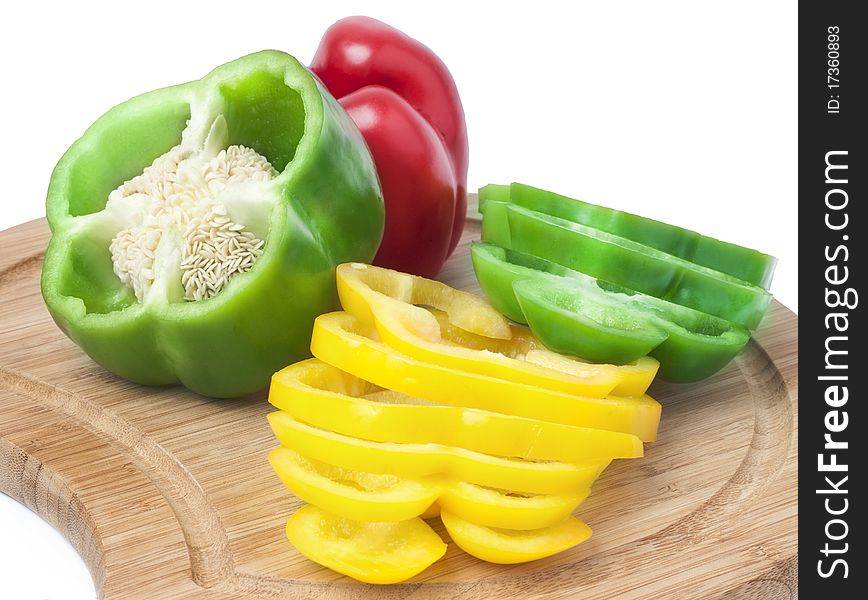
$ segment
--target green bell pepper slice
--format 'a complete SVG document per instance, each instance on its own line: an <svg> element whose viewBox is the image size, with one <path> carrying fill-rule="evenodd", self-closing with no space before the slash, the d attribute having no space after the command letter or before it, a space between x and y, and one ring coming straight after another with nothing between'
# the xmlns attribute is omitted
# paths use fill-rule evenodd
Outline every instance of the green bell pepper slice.
<svg viewBox="0 0 868 600"><path fill-rule="evenodd" d="M487 296L490 303L500 312L515 322L527 325L527 320L513 289L513 284L517 281L525 279L536 279L544 273L562 277L572 277L594 280L586 275L544 259L486 242L472 242L470 250L472 265L480 286Z"/></svg>
<svg viewBox="0 0 868 600"><path fill-rule="evenodd" d="M768 290L777 264L774 257L755 250L722 241L679 227L636 215L589 203L519 183L509 185L489 185L479 190L479 205L482 212L489 199L508 202L536 211L623 237L731 276Z"/></svg>
<svg viewBox="0 0 868 600"><path fill-rule="evenodd" d="M493 305L507 315L516 314L519 322L528 323L536 337L549 348L596 362L615 362L614 357L625 363L640 357L643 345L650 346L646 352L661 362L658 374L662 379L677 382L697 381L709 377L731 361L747 343L751 335L745 328L704 313L612 284L539 258L486 243L474 243L471 248L473 266L481 286Z"/></svg>
<svg viewBox="0 0 868 600"><path fill-rule="evenodd" d="M41 284L44 300L57 325L93 359L111 372L138 383L152 385L180 383L203 395L233 398L264 388L275 370L309 355L309 342L315 316L337 308L334 266L347 261L370 261L378 248L384 225L384 206L375 166L361 134L341 106L302 64L283 52L261 51L222 65L198 81L149 92L118 105L100 117L62 157L52 174L45 207L52 234L45 256ZM109 194L179 144L198 148L234 144L253 149L269 161L275 176L266 183L227 186L220 197L231 216L265 242L251 269L233 276L216 295L195 301L185 300L178 269L182 231L175 225L167 226L156 249L153 285L142 299L116 275L108 245L127 224L132 209L106 205Z"/></svg>
<svg viewBox="0 0 868 600"><path fill-rule="evenodd" d="M594 277L716 316L751 329L758 327L772 297L767 291L727 275L613 234L527 209L514 204L491 200L486 203L482 234L482 240L543 258Z"/></svg>
<svg viewBox="0 0 868 600"><path fill-rule="evenodd" d="M619 364L625 364L647 355L667 339L668 334L648 315L627 305L615 302L588 286L566 286L557 282L544 282L525 280L514 283L514 292L532 332L548 348L556 352L575 355L592 362Z"/></svg>
<svg viewBox="0 0 868 600"><path fill-rule="evenodd" d="M484 213L486 203L490 200L505 202L510 202L510 198L511 186L500 184L488 184L479 189L477 194L478 202L478 209L480 213Z"/></svg>

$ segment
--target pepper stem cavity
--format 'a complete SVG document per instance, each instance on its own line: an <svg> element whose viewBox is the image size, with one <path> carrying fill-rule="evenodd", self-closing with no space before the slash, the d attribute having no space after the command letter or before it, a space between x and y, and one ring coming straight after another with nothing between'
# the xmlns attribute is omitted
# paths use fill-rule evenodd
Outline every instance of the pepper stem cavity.
<svg viewBox="0 0 868 600"><path fill-rule="evenodd" d="M235 275L248 271L263 251L264 241L246 226L233 219L225 200L227 190L243 185L268 183L279 174L264 156L243 145L228 145L228 127L224 117L220 114L213 121L203 142L192 141L193 136L182 136L182 142L154 160L141 174L127 181L109 194L107 209L123 215L126 226L115 234L109 246L114 271L123 283L132 288L138 300L143 303L158 279L165 277L166 295L180 297L175 280L183 287L183 300L197 301L216 296Z"/></svg>

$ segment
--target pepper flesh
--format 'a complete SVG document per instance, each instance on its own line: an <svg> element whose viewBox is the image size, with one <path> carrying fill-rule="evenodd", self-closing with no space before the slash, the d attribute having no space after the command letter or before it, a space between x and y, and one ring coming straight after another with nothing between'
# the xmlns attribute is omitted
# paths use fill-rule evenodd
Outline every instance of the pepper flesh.
<svg viewBox="0 0 868 600"><path fill-rule="evenodd" d="M489 527L509 527L515 529L536 529L557 523L570 514L589 494L588 488L561 494L527 495L493 489L440 477L426 477L415 479L402 478L389 474L378 474L342 468L305 457L287 448L278 447L269 454L269 460L274 470L291 491L301 499L339 516L359 521L402 521L425 515L435 502L458 516Z"/></svg>
<svg viewBox="0 0 868 600"><path fill-rule="evenodd" d="M757 327L771 301L771 296L767 291L725 274L687 261L625 238L518 206L490 200L485 206L485 217L483 223L483 240L498 245L539 257L603 280L719 317L750 329Z"/></svg>
<svg viewBox="0 0 868 600"><path fill-rule="evenodd" d="M591 227L623 237L720 272L768 290L775 270L776 259L769 255L747 248L701 235L696 232L647 218L597 205L518 183L509 185L489 185L479 190L480 211L489 200L507 201L529 209Z"/></svg>
<svg viewBox="0 0 868 600"><path fill-rule="evenodd" d="M273 469L284 483L296 496L333 514L359 521L402 521L422 515L437 499L441 492L434 478L408 479L389 474L378 474L342 468L304 456L288 448L278 446L269 455L269 461Z"/></svg>
<svg viewBox="0 0 868 600"><path fill-rule="evenodd" d="M611 370L599 369L584 363L577 363L571 374L558 371L524 360L527 350L524 344L499 341L512 339L512 332L507 322L489 305L473 294L438 285L435 293L430 293L433 282L394 271L357 264L345 264L338 267L336 273L338 291L342 305L347 312L375 325L381 339L395 349L411 357L447 367L590 397L603 397L618 385L617 375ZM432 313L416 304L428 305L445 312L449 323L472 334L476 333L493 339L489 348L479 349L462 345L459 337L444 341L440 323ZM494 321L497 326L479 326Z"/></svg>
<svg viewBox="0 0 868 600"><path fill-rule="evenodd" d="M661 361L660 378L680 382L696 381L710 376L731 361L749 340L749 332L743 328L719 318L605 282L532 256L483 243L472 246L471 253L475 271L484 291L495 306L518 306L531 322L535 335L552 349L573 354L582 354L588 351L589 345L580 341L575 328L582 327L580 334L593 338L608 328L576 313L576 303L591 304L595 313L623 314L663 333L665 339L650 350L650 354ZM599 341L609 350L617 349L618 339L607 338Z"/></svg>
<svg viewBox="0 0 868 600"><path fill-rule="evenodd" d="M52 232L42 271L42 294L57 325L98 363L122 377L147 385L181 383L198 393L220 397L238 396L263 388L276 369L306 356L314 316L336 307L333 266L348 260L369 260L376 251L383 229L383 202L373 161L357 128L327 90L294 57L275 51L265 51L220 66L200 81L154 91L125 102L106 113L66 152L52 175L45 209ZM110 192L183 140L204 140L217 118L225 118L228 142L254 148L280 173L260 186L228 186L218 198L236 222L243 223L264 241L263 251L249 271L235 275L215 297L185 303L178 268L177 235L167 234L154 266L163 273L143 302L114 274L108 250L111 238L127 224L122 213L103 209Z"/></svg>
<svg viewBox="0 0 868 600"><path fill-rule="evenodd" d="M455 482L442 493L438 502L441 516L444 511L485 527L506 528L517 530L533 530L552 526L566 518L586 499L590 492L588 488L573 490L559 494L547 494L527 495L508 490L497 490L478 486L464 482Z"/></svg>
<svg viewBox="0 0 868 600"><path fill-rule="evenodd" d="M439 327L429 313L415 304L432 306L446 313L453 324L467 331L492 338L508 340L511 336L508 322L482 298L476 295L452 288L440 282L401 272L359 263L348 263L337 266L335 277L341 304L344 310L373 325L375 318L373 302L385 302L389 308L407 310L418 319L417 329L423 329L420 334L433 337L438 336Z"/></svg>
<svg viewBox="0 0 868 600"><path fill-rule="evenodd" d="M531 280L517 282L514 287L534 331L541 341L556 351L571 353L585 352L587 345L578 345L574 326L579 320L576 312L583 306L596 305L592 314L607 315L605 323L617 326L636 321L662 334L664 339L650 350L650 355L660 360L659 376L665 380L683 383L702 380L716 373L733 359L751 338L746 329L718 318L647 296L611 292L607 294L596 294L594 289L571 279L564 279L553 283L540 284ZM602 328L591 319L585 318L586 332L592 338ZM625 337L633 333L625 330Z"/></svg>
<svg viewBox="0 0 868 600"><path fill-rule="evenodd" d="M578 465L556 462L535 462L495 457L467 450L434 444L400 444L384 442L370 442L309 426L279 410L268 415L268 419L274 433L282 445L304 456L343 468L373 473L384 473L412 479L432 475L441 475L483 486L537 494L556 494L588 488L610 461L589 461Z"/></svg>
<svg viewBox="0 0 868 600"><path fill-rule="evenodd" d="M547 349L532 333L529 328L516 325L510 325L511 336L509 340L500 340L472 333L453 325L445 314L436 310L430 310L439 324L443 340L447 343L477 350L501 354L519 359L570 376L584 377L591 373L603 372L614 376L619 380L612 391L613 396L643 396L654 379L659 367L658 361L650 357L643 357L631 363L619 365L607 364L589 364L579 357L560 354Z"/></svg>
<svg viewBox="0 0 868 600"><path fill-rule="evenodd" d="M366 17L355 16L340 20L326 30L310 67L340 102L360 128L375 160L386 202L386 222L384 238L374 262L378 264L433 277L456 247L462 232L466 214L468 153L467 133L462 105L454 80L443 62L426 46L382 22Z"/></svg>
<svg viewBox="0 0 868 600"><path fill-rule="evenodd" d="M630 362L648 354L666 340L668 334L649 317L624 305L607 301L604 294L595 292L592 288L582 288L580 293L569 293L555 285L541 284L534 281L521 281L514 284L514 290L531 329L536 337L552 350L578 356L593 361L620 363Z"/></svg>
<svg viewBox="0 0 868 600"><path fill-rule="evenodd" d="M286 526L286 534L290 542L307 558L337 572L367 583L378 584L389 584L401 582L421 572L444 555L447 547L433 530L420 517L400 522L360 522L334 515L316 506L305 505L290 517Z"/></svg>
<svg viewBox="0 0 868 600"><path fill-rule="evenodd" d="M345 435L372 441L419 444L432 443L462 448L497 456L579 463L591 460L639 457L643 455L642 442L635 435L552 423L475 409L432 404L393 392L389 392L316 359L311 359L287 367L274 375L269 394L269 403L293 417L310 425Z"/></svg>
<svg viewBox="0 0 868 600"><path fill-rule="evenodd" d="M372 328L349 314L337 312L319 316L316 321L311 341L311 350L315 357L346 372L385 388L437 403L474 408L552 422L632 434L644 441L655 440L661 412L660 404L648 396L592 398L572 395L558 391L447 368L411 358L372 338L376 335Z"/></svg>
<svg viewBox="0 0 868 600"><path fill-rule="evenodd" d="M440 516L451 538L462 550L482 560L499 564L515 564L535 560L561 552L581 543L591 536L591 529L584 523L573 517L568 517L556 524L536 530L528 531L486 527L463 519L443 509Z"/></svg>

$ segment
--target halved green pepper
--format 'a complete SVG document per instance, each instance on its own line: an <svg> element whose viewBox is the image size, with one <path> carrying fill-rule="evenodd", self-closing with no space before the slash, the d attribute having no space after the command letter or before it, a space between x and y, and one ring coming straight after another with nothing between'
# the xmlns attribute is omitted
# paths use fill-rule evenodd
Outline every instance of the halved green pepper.
<svg viewBox="0 0 868 600"><path fill-rule="evenodd" d="M623 237L734 277L768 290L776 267L776 259L769 255L747 248L702 235L696 232L647 218L586 202L518 183L509 185L488 185L479 190L479 203L481 212L488 200L505 201L536 211Z"/></svg>
<svg viewBox="0 0 868 600"><path fill-rule="evenodd" d="M485 216L483 222L483 240L546 259L589 275L656 297L717 316L750 329L758 326L771 300L771 295L763 289L722 273L613 234L534 211L511 203L489 200L485 205Z"/></svg>
<svg viewBox="0 0 868 600"><path fill-rule="evenodd" d="M333 267L342 262L371 260L377 250L384 224L383 200L373 160L359 131L339 104L310 72L293 57L277 51L262 51L220 66L201 80L150 92L123 103L101 116L65 154L52 174L45 208L52 233L42 271L42 292L50 313L61 329L103 367L134 382L151 385L181 383L198 393L219 397L239 396L266 387L272 372L307 355L314 317L338 307ZM219 250L202 251L204 241L192 234L205 220ZM225 270L206 273L219 260L234 274L229 280ZM182 281L199 261L202 269ZM150 249L140 241L153 234ZM180 191L165 192L169 184L180 186Z"/></svg>
<svg viewBox="0 0 868 600"><path fill-rule="evenodd" d="M616 361L627 362L647 353L661 361L659 376L666 380L680 382L696 381L710 376L731 361L749 340L749 332L742 327L710 315L603 281L539 258L486 243L476 243L471 246L472 261L479 282L492 304L507 315L519 315L519 322L527 322L536 336L549 348L595 361Z"/></svg>

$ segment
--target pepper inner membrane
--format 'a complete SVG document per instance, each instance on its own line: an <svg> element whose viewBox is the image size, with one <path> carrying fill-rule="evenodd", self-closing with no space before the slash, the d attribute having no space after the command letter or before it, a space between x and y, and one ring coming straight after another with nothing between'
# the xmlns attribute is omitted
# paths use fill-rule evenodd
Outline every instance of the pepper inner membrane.
<svg viewBox="0 0 868 600"><path fill-rule="evenodd" d="M193 104L184 128L168 150L150 143L155 127L145 130L135 124L105 133L92 155L110 153L111 172L95 179L82 176L74 164L69 214L84 224L70 244L71 261L65 280L65 293L83 300L87 313L105 313L150 300L169 302L200 301L217 295L237 276L249 270L266 249L271 213L280 196L274 181L292 160L304 132L305 112L302 97L277 74L259 73L222 85L213 101L198 111ZM124 138L123 152L116 141ZM93 198L102 195L104 204ZM137 149L147 157L136 156ZM87 262L87 269L76 267ZM91 162L88 154L82 162Z"/></svg>
<svg viewBox="0 0 868 600"><path fill-rule="evenodd" d="M222 114L214 121L202 148L196 148L182 142L158 158L139 175L121 185L109 195L107 207L121 202L137 209L130 212L130 224L113 236L109 247L115 274L133 290L138 300L142 302L155 281L158 248L165 232L174 229L181 240L180 269L185 300L200 300L218 294L231 278L250 269L263 250L264 241L246 226L233 219L220 195L230 186L271 181L278 173L264 156L243 145L227 145L228 127Z"/></svg>

